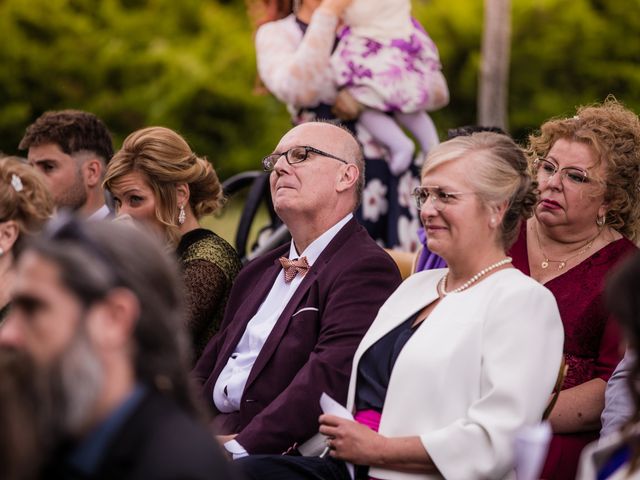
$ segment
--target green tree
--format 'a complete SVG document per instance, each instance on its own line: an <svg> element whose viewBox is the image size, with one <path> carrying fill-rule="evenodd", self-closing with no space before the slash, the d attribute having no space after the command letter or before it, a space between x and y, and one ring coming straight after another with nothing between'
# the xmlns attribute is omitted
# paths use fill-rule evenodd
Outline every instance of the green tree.
<svg viewBox="0 0 640 480"><path fill-rule="evenodd" d="M213 0L1 0L0 5L0 30L4 32L0 60L0 150L13 154L26 126L47 109L76 108L92 111L104 119L114 133L116 146L133 130L150 125L164 125L183 133L197 153L208 156L223 178L238 171L259 168L259 158L271 150L289 123L285 107L270 96L253 95L256 75L252 28L246 14L244 2ZM603 100L610 92L638 112L640 107L640 0L512 0L512 41L509 90L509 126L519 140L549 117L570 114L576 105ZM475 122L483 11L483 0L414 0L415 12L438 46L451 92L451 104L432 115L443 137L447 128Z"/></svg>
<svg viewBox="0 0 640 480"><path fill-rule="evenodd" d="M573 114L577 105L602 101L609 94L613 94L630 108L640 113L640 0L512 0L512 43L509 79L509 123L512 135L523 141L529 132L551 117ZM446 0L416 0L415 12L438 46L451 92L451 104L433 116L441 132L450 127L476 122L476 90L479 68L482 27L482 0L472 0L465 2L453 2Z"/></svg>
<svg viewBox="0 0 640 480"><path fill-rule="evenodd" d="M102 117L115 134L117 147L127 133L147 125L160 124L181 131L198 153L208 156L224 176L240 170L259 167L259 157L273 148L272 141L289 125L283 108L271 97L252 95L255 76L252 32L242 6L195 0L127 0L6 0L0 4L0 27L5 33L5 44L0 51L0 61L5 66L0 73L0 150L13 153L26 126L45 110L68 108L86 109Z"/></svg>

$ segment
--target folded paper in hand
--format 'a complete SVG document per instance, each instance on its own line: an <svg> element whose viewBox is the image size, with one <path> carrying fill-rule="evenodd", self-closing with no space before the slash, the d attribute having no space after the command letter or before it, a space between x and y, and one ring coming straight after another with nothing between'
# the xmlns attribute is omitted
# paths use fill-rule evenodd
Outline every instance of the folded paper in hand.
<svg viewBox="0 0 640 480"><path fill-rule="evenodd" d="M327 437L321 433L317 433L303 444L298 447L298 451L304 456L323 456L326 450L327 445L326 441ZM332 415L349 420L354 421L353 415L343 406L327 394L323 392L320 399L320 405L324 414ZM349 473L352 480L354 479L354 465L345 461Z"/></svg>
<svg viewBox="0 0 640 480"><path fill-rule="evenodd" d="M542 470L552 435L552 430L550 424L546 421L535 425L522 427L517 433L514 439L515 467L517 480L537 480Z"/></svg>

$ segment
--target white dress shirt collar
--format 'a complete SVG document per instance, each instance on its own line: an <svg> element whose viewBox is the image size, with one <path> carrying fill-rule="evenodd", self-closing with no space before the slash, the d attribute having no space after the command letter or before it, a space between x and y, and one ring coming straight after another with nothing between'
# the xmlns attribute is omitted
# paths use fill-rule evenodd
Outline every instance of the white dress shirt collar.
<svg viewBox="0 0 640 480"><path fill-rule="evenodd" d="M309 265L312 266L327 246L335 236L350 219L353 218L353 214L350 213L342 219L312 242L301 254L298 254L293 240L290 247L289 259L293 260L300 257L305 256Z"/></svg>
<svg viewBox="0 0 640 480"><path fill-rule="evenodd" d="M109 208L105 203L101 208L97 210L86 219L92 221L97 220L101 220L105 219L109 216L110 212Z"/></svg>

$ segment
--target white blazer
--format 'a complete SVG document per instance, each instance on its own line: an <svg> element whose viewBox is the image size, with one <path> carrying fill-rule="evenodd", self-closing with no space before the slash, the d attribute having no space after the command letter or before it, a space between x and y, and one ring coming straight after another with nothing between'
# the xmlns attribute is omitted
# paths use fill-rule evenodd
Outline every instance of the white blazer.
<svg viewBox="0 0 640 480"><path fill-rule="evenodd" d="M515 434L522 426L539 422L555 383L563 350L563 329L555 298L549 290L514 268L496 272L465 291L450 294L443 298L402 349L392 371L381 417L380 433L386 436L418 436L444 478L466 480L504 478L512 471L514 458L512 442ZM413 274L398 288L381 308L375 320L358 347L354 358L346 408L353 410L359 361L366 350L387 333L437 298L437 283L446 272L446 268ZM399 480L441 478L437 475L416 474L372 468L369 475L381 479Z"/></svg>

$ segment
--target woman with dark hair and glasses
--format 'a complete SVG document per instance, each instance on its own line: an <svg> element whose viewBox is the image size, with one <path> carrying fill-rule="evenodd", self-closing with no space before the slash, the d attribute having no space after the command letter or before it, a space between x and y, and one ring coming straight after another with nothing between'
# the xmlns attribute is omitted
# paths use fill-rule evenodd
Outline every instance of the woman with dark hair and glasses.
<svg viewBox="0 0 640 480"><path fill-rule="evenodd" d="M529 162L539 184L540 196L533 215L510 251L514 266L544 285L556 296L565 331L564 352L568 369L563 388L549 418L554 432L542 479L574 479L580 452L584 446L598 437L606 383L620 360L619 346L620 338L617 326L604 309L602 294L605 275L619 261L637 249L631 241L638 241L640 221L640 121L635 114L610 97L601 105L580 107L575 117L551 120L543 124L539 133L530 137Z"/></svg>
<svg viewBox="0 0 640 480"><path fill-rule="evenodd" d="M513 439L520 428L539 422L551 394L561 360L563 336L559 313L553 295L537 282L511 266L506 251L515 239L522 220L531 215L535 200L535 185L528 173L524 152L506 135L479 133L443 142L428 155L415 196L427 234L429 249L446 259L449 268L419 272L409 277L387 300L361 342L354 357L346 407L355 414L355 422L328 415L320 416L320 432L327 435L328 457L251 456L238 462L250 479L349 479L345 461L358 465L356 478L403 479L456 478L460 479L505 478L514 467Z"/></svg>
<svg viewBox="0 0 640 480"><path fill-rule="evenodd" d="M164 239L169 248L175 249L183 269L186 299L188 309L186 321L191 335L196 361L209 340L217 332L232 284L241 266L239 258L232 246L213 232L200 226L200 220L203 216L212 214L221 208L223 199L222 187L215 171L207 159L198 157L178 133L163 127L149 127L134 132L126 138L121 149L113 157L108 166L104 183L113 196L117 216L127 214L149 227Z"/></svg>

